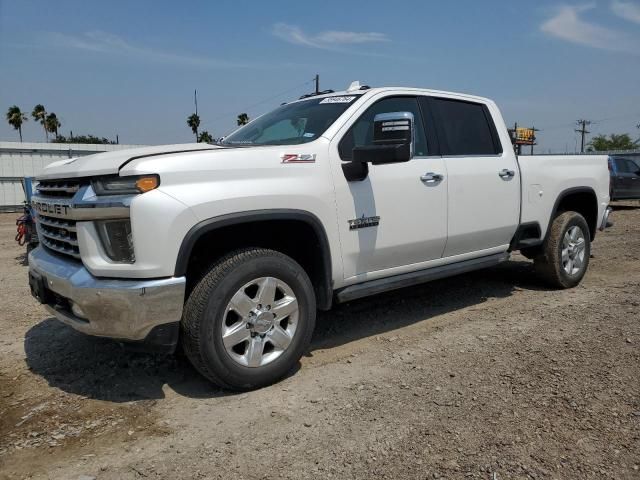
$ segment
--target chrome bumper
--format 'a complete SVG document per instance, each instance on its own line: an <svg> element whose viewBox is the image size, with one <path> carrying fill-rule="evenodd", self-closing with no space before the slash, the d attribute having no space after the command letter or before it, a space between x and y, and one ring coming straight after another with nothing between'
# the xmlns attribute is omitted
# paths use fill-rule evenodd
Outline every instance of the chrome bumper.
<svg viewBox="0 0 640 480"><path fill-rule="evenodd" d="M105 279L93 277L81 263L59 257L48 252L42 247L38 247L29 254L30 284L33 277L39 279L44 287L44 294L37 298L61 321L79 331L87 334L129 341L146 341L151 337L163 336L161 343L167 341L167 335L177 337L177 327L182 314L186 281L185 277L177 277L158 279Z"/></svg>
<svg viewBox="0 0 640 480"><path fill-rule="evenodd" d="M607 207L604 212L603 217L600 223L599 230L603 231L607 228L613 226L613 223L609 221L610 214L612 213L612 209L609 207Z"/></svg>

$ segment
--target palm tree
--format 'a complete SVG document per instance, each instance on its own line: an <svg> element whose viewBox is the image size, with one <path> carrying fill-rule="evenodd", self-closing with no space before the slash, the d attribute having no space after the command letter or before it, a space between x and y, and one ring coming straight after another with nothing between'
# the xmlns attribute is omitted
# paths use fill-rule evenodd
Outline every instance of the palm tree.
<svg viewBox="0 0 640 480"><path fill-rule="evenodd" d="M207 131L206 130L201 132L198 138L198 142L201 143L213 143L213 138L211 134Z"/></svg>
<svg viewBox="0 0 640 480"><path fill-rule="evenodd" d="M7 122L16 130L18 130L19 134L20 142L22 142L22 124L28 120L27 115L22 112L18 106L14 105L8 109L6 116Z"/></svg>
<svg viewBox="0 0 640 480"><path fill-rule="evenodd" d="M187 125L190 127L196 138L196 141L198 141L198 128L200 124L200 117L195 113L194 113L187 118Z"/></svg>
<svg viewBox="0 0 640 480"><path fill-rule="evenodd" d="M48 132L45 123L46 118L47 114L45 107L41 104L37 104L33 109L31 114L34 120L41 124L45 132L46 141L48 142Z"/></svg>
<svg viewBox="0 0 640 480"><path fill-rule="evenodd" d="M61 126L61 124L57 117L55 113L52 112L47 115L45 119L45 127L48 132L55 134L56 139L58 136L58 130Z"/></svg>
<svg viewBox="0 0 640 480"><path fill-rule="evenodd" d="M237 125L240 126L247 125L245 124L249 123L249 118L247 114L246 113L242 113L238 115L237 120Z"/></svg>

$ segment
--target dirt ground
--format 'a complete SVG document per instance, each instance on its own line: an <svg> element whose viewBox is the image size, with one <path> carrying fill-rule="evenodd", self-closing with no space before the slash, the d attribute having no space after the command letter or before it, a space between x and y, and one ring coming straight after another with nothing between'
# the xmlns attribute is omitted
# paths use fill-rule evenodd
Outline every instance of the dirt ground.
<svg viewBox="0 0 640 480"><path fill-rule="evenodd" d="M57 322L29 296L23 250L13 240L15 214L0 215L0 478L103 479L185 478L258 479L286 478L385 479L526 479L640 478L640 202L617 204L613 219L615 226L595 239L590 269L582 285L569 291L548 290L533 274L531 262L517 255L500 267L353 302L320 315L311 350L293 375L273 386L246 394L229 394L207 384L183 359L129 352L115 342L84 336Z"/></svg>

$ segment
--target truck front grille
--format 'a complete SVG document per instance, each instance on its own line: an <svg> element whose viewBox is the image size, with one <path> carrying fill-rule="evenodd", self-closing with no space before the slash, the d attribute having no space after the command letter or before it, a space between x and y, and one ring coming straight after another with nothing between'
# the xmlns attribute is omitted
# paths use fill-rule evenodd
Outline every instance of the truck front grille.
<svg viewBox="0 0 640 480"><path fill-rule="evenodd" d="M82 185L81 179L57 179L55 180L41 180L36 188L39 194L43 196L61 198L72 198Z"/></svg>
<svg viewBox="0 0 640 480"><path fill-rule="evenodd" d="M53 209L46 210L35 208L39 212L37 217L39 237L42 245L50 251L80 260L80 255L77 238L76 221L65 218L58 218ZM89 178L77 178L73 179L41 179L36 187L37 192L34 201L40 205L68 205L68 201L72 199L79 192L81 188L89 183Z"/></svg>
<svg viewBox="0 0 640 480"><path fill-rule="evenodd" d="M41 243L47 248L55 252L80 259L80 255L77 236L76 223L74 220L61 219L42 215L38 215L38 219L40 238Z"/></svg>

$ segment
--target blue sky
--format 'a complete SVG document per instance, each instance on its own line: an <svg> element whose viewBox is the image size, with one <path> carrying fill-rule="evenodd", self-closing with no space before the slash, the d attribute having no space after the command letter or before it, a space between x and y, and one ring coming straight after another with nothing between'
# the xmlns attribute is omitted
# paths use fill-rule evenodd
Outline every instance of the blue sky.
<svg viewBox="0 0 640 480"><path fill-rule="evenodd" d="M321 88L343 89L354 79L372 86L402 85L461 91L495 98L507 122L540 127L540 151L574 151L577 138L573 123L578 117L594 120L593 133L627 132L638 138L640 118L640 1L610 0L565 3L541 1L331 1L314 2L290 1L70 1L0 0L0 106L4 111L15 103L28 113L39 102L62 119L62 133L88 133L120 139L121 143L145 144L187 142L194 138L184 122L193 109L193 90L197 89L202 127L217 137L233 130L237 113L246 112L253 117L311 90L313 74L320 73ZM31 119L24 127L24 141L41 141L45 133ZM18 134L4 121L0 123L0 140L16 140Z"/></svg>

